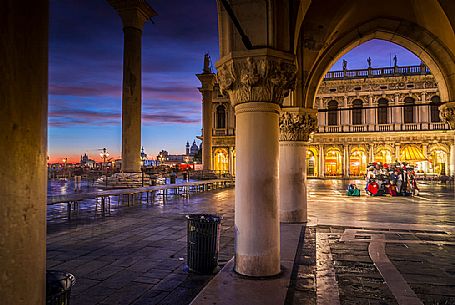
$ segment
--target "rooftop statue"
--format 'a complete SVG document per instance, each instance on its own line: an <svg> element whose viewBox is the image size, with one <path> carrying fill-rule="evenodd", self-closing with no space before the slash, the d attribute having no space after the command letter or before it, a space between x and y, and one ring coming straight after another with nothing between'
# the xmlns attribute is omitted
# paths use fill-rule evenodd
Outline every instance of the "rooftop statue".
<svg viewBox="0 0 455 305"><path fill-rule="evenodd" d="M204 60L203 73L212 73L211 66L211 59L209 54L207 52L204 56Z"/></svg>

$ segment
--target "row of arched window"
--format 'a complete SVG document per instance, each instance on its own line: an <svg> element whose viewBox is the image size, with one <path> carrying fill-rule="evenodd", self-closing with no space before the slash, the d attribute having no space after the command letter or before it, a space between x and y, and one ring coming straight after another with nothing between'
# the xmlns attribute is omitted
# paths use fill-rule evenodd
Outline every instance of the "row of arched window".
<svg viewBox="0 0 455 305"><path fill-rule="evenodd" d="M397 106L403 108L403 123L415 123L415 111L416 107L415 99L411 97L406 97L404 100L404 106ZM389 112L391 108L388 100L384 98L380 98L378 101L377 114L377 124L389 124ZM364 112L363 105L363 101L359 99L353 100L351 111L352 125L359 125L363 124L363 116ZM328 125L339 125L338 119L339 105L335 99L328 102ZM440 100L439 96L434 96L431 98L430 109L430 118L431 122L440 122L439 112Z"/></svg>

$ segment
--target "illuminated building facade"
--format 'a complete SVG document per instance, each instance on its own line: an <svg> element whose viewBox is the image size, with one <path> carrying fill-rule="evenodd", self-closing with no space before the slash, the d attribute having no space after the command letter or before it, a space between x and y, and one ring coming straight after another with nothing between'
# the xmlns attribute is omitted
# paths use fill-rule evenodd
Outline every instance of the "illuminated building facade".
<svg viewBox="0 0 455 305"><path fill-rule="evenodd" d="M453 175L455 147L453 131L447 123L441 121L438 108L441 104L437 83L427 67L423 64L418 66L374 68L359 70L349 70L328 72L320 86L314 106L318 109L318 131L313 136L307 148L306 169L308 177L363 177L369 162L389 163L397 161L406 162L415 166L418 172L424 174ZM214 84L212 104L212 162L214 170L235 174L235 119L234 110L228 99L221 95L218 84Z"/></svg>

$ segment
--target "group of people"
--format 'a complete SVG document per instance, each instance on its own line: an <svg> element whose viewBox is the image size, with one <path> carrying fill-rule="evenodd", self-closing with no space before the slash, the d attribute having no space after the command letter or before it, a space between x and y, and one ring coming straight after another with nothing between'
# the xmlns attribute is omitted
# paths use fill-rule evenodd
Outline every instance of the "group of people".
<svg viewBox="0 0 455 305"><path fill-rule="evenodd" d="M405 163L398 162L391 164L384 164L376 162L369 165L367 172L365 176L367 185L365 189L368 195L373 196L387 195L396 196L406 196L417 195L419 191L416 180L416 175L413 167Z"/></svg>

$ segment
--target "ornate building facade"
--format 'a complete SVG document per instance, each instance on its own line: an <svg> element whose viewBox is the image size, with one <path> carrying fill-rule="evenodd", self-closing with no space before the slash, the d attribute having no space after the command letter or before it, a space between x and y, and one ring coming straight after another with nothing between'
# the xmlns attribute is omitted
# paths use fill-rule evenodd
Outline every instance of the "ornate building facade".
<svg viewBox="0 0 455 305"><path fill-rule="evenodd" d="M406 162L415 166L418 173L432 175L455 175L455 153L454 132L447 123L441 121L438 108L441 104L439 91L435 79L424 64L419 66L374 68L359 70L348 70L328 72L320 86L315 103L318 113L318 128L311 138L306 151L306 169L308 177L361 177L366 171L368 164L372 162L390 163L395 161ZM235 175L236 152L235 147L235 121L234 109L227 98L220 93L219 85L214 83L211 109L212 161L212 169L223 172L228 172Z"/></svg>

